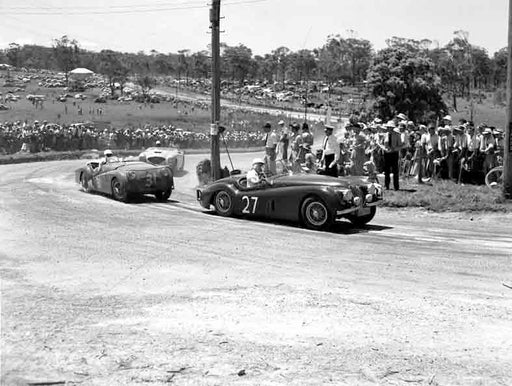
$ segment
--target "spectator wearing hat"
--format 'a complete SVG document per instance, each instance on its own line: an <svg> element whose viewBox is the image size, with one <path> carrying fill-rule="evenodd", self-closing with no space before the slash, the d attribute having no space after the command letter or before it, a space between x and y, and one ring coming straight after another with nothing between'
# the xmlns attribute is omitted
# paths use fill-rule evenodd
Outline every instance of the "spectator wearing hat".
<svg viewBox="0 0 512 386"><path fill-rule="evenodd" d="M493 136L493 132L491 128L488 127L483 130L482 135L480 146L480 152L482 155L483 160L482 169L483 173L487 175L488 171L494 167L495 157L495 139Z"/></svg>
<svg viewBox="0 0 512 386"><path fill-rule="evenodd" d="M304 163L306 160L306 154L311 153L311 149L314 142L314 139L312 134L309 130L309 126L305 121L302 126L301 143L301 145L298 159L300 163Z"/></svg>
<svg viewBox="0 0 512 386"><path fill-rule="evenodd" d="M288 128L286 126L284 121L280 120L278 123L280 130L279 148L279 152L278 152L281 156L282 161L283 160L287 160L288 158L289 136Z"/></svg>
<svg viewBox="0 0 512 386"><path fill-rule="evenodd" d="M352 175L364 175L364 164L369 158L366 153L367 143L368 142L366 136L362 132L363 126L361 123L357 123L352 125L353 137L352 149L351 154L351 171Z"/></svg>
<svg viewBox="0 0 512 386"><path fill-rule="evenodd" d="M504 139L505 141L504 135L504 131L501 129L496 129L494 130L493 131L493 135L495 139L495 153L497 157L503 157L504 155L504 150L505 144Z"/></svg>
<svg viewBox="0 0 512 386"><path fill-rule="evenodd" d="M271 128L271 124L267 122L263 128L266 134L265 139L265 164L266 172L272 174L276 174L276 166L277 148L279 141L278 135L277 135L276 131Z"/></svg>
<svg viewBox="0 0 512 386"><path fill-rule="evenodd" d="M428 125L427 129L427 133L422 137L422 145L426 153L425 168L425 177L432 177L434 170L434 160L440 157L439 150L439 136L434 123Z"/></svg>
<svg viewBox="0 0 512 386"><path fill-rule="evenodd" d="M453 139L452 155L453 159L452 161L453 165L453 173L459 176L458 181L460 180L460 173L461 169L460 164L463 157L463 150L466 146L465 143L466 139L464 131L465 131L465 127L460 125L458 126L454 126L452 131ZM454 178L454 175L449 178Z"/></svg>
<svg viewBox="0 0 512 386"><path fill-rule="evenodd" d="M474 171L477 165L479 146L479 138L476 134L474 126L468 123L464 125L465 129L463 135L462 148L460 157L459 182L462 180L464 172L467 172L471 179L474 177Z"/></svg>
<svg viewBox="0 0 512 386"><path fill-rule="evenodd" d="M387 132L384 138L383 146L384 154L384 169L385 179L384 183L387 190L389 190L390 184L390 174L393 173L393 186L395 190L399 190L399 152L402 147L402 144L399 131L397 129L394 121L390 120L385 125Z"/></svg>
<svg viewBox="0 0 512 386"><path fill-rule="evenodd" d="M260 158L255 158L252 163L252 168L247 174L247 187L252 188L264 185L266 182L265 175L263 171L263 168L265 164L264 160Z"/></svg>
<svg viewBox="0 0 512 386"><path fill-rule="evenodd" d="M453 138L450 126L446 125L438 128L439 142L439 149L440 157L436 160L437 170L435 174L441 176L447 176L452 179L453 167L452 161L453 157L452 152L453 142Z"/></svg>
<svg viewBox="0 0 512 386"><path fill-rule="evenodd" d="M407 121L408 119L408 117L403 113L399 113L396 117L399 123L403 121Z"/></svg>
<svg viewBox="0 0 512 386"><path fill-rule="evenodd" d="M340 148L335 136L333 135L334 127L330 125L325 125L325 136L323 141L322 152L320 163L324 168L324 174L334 177L337 177L338 175L337 165L339 160Z"/></svg>
<svg viewBox="0 0 512 386"><path fill-rule="evenodd" d="M447 116L444 116L442 120L443 120L443 125L445 126L449 126L451 130L452 121L452 117L449 115L445 115Z"/></svg>
<svg viewBox="0 0 512 386"><path fill-rule="evenodd" d="M426 145L427 126L420 124L416 133L415 140L415 153L413 158L415 162L415 167L414 174L417 174L418 181L419 185L423 183L423 177L425 173L426 157L427 156L425 143Z"/></svg>

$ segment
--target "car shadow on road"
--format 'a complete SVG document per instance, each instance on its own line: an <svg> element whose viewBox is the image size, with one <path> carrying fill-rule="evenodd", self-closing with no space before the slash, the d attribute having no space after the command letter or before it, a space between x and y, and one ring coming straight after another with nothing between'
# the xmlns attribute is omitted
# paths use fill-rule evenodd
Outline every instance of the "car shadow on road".
<svg viewBox="0 0 512 386"><path fill-rule="evenodd" d="M189 172L185 170L181 170L183 171L178 171L174 172L173 176L178 178L186 176L186 175L190 173Z"/></svg>
<svg viewBox="0 0 512 386"><path fill-rule="evenodd" d="M356 226L348 221L338 221L334 224L329 229L318 231L305 228L294 222L270 220L259 218L253 218L249 219L242 217L231 217L231 218L246 222L257 224L259 223L275 225L308 232L321 232L325 233L349 235L352 234L359 234L373 232L378 232L393 229L393 227L374 224L368 224L361 226ZM223 218L212 211L205 211L203 213L208 216Z"/></svg>

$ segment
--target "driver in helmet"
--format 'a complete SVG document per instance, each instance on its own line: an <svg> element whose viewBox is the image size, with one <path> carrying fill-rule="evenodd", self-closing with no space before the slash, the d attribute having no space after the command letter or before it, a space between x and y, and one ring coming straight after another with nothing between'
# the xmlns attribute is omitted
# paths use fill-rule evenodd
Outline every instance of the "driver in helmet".
<svg viewBox="0 0 512 386"><path fill-rule="evenodd" d="M101 160L100 163L100 167L105 164L110 162L114 162L118 161L118 158L114 156L112 151L110 149L106 149L104 152L104 156Z"/></svg>
<svg viewBox="0 0 512 386"><path fill-rule="evenodd" d="M102 164L104 164L110 161L111 157L113 157L113 153L110 149L106 149L103 154L104 156L101 161Z"/></svg>
<svg viewBox="0 0 512 386"><path fill-rule="evenodd" d="M251 170L247 174L247 188L251 188L264 185L266 182L265 175L263 169L265 162L260 158L255 158L253 161Z"/></svg>

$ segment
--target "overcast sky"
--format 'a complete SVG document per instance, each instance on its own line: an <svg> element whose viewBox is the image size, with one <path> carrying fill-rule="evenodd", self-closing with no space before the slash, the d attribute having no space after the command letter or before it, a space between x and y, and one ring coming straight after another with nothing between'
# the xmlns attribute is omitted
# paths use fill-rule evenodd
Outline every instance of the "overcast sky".
<svg viewBox="0 0 512 386"><path fill-rule="evenodd" d="M231 45L243 44L251 48L254 54L268 53L277 47L285 46L294 51L305 48L311 49L322 46L330 34L369 39L376 49L383 48L387 38L394 36L438 41L441 46L447 43L453 36L453 31L462 30L469 32L469 41L473 44L486 48L490 54L507 45L508 0L259 0L221 0L221 29L225 31L221 36L221 41ZM0 47L4 48L10 43L51 45L52 39L67 35L77 40L83 48L97 51L107 48L126 52L149 51L153 49L165 53L188 49L194 52L207 49L211 37L209 33L208 0L89 0L0 0Z"/></svg>

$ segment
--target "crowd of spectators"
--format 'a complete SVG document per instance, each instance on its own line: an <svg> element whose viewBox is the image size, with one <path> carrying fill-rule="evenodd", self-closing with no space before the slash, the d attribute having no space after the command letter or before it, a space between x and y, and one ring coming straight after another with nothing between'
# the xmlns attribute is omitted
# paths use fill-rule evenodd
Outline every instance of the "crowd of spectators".
<svg viewBox="0 0 512 386"><path fill-rule="evenodd" d="M123 149L141 149L154 146L157 140L164 146L177 146L181 148L207 148L210 143L210 134L183 130L171 125L146 125L140 128L109 128L99 129L92 124L78 123L67 125L60 125L44 121L40 122L36 120L32 123L17 121L0 124L0 154L13 154L21 151L35 153L42 151L62 151L96 149L101 150L106 148ZM262 133L258 131L242 130L228 130L223 133L223 138L229 147L247 147L260 145Z"/></svg>
<svg viewBox="0 0 512 386"><path fill-rule="evenodd" d="M401 177L416 177L420 183L428 179L450 179L456 182L468 182L481 183L489 170L502 163L504 150L504 130L484 124L475 125L463 119L454 125L450 116L446 116L439 122L432 122L425 125L412 122L403 114L398 114L393 120L386 123L377 118L371 121L361 122L356 115L351 118L348 123L339 126L336 135L339 146L338 175L361 175L368 174L369 168L377 173L383 173L385 168L386 139L389 134L389 126L400 137L399 154L399 172ZM315 156L320 159L322 144L312 145L320 150ZM282 150L283 142L281 141L278 151L278 159L280 154L287 153ZM283 133L277 133L282 140ZM283 130L285 136L287 129Z"/></svg>
<svg viewBox="0 0 512 386"><path fill-rule="evenodd" d="M442 178L451 179L458 182L463 181L481 182L488 171L502 162L504 147L504 131L485 124L476 125L462 119L458 124L454 124L448 115L439 123L417 124L409 120L402 113L395 117L396 130L401 137L400 164L400 173L402 177L419 177L421 183L422 178ZM172 125L148 125L138 128L96 128L93 124L81 123L62 125L37 120L31 123L18 121L0 124L0 154L11 154L19 152L64 151L113 148L118 149L143 149L155 145L158 140L162 146L178 146L182 148L209 148L210 138L208 132L195 132L183 130ZM383 145L387 131L385 125L378 118L368 122L361 122L352 117L348 123L339 127L336 134L340 149L339 160L339 175L361 175L367 173L366 166L370 161L375 167L376 172L382 173L384 166L384 150ZM228 128L221 138L229 148L262 146L264 135L263 131L253 129L248 126L242 129ZM290 131L289 127L276 133L282 140ZM283 141L279 147L278 154L283 152ZM317 149L322 145L316 144Z"/></svg>

